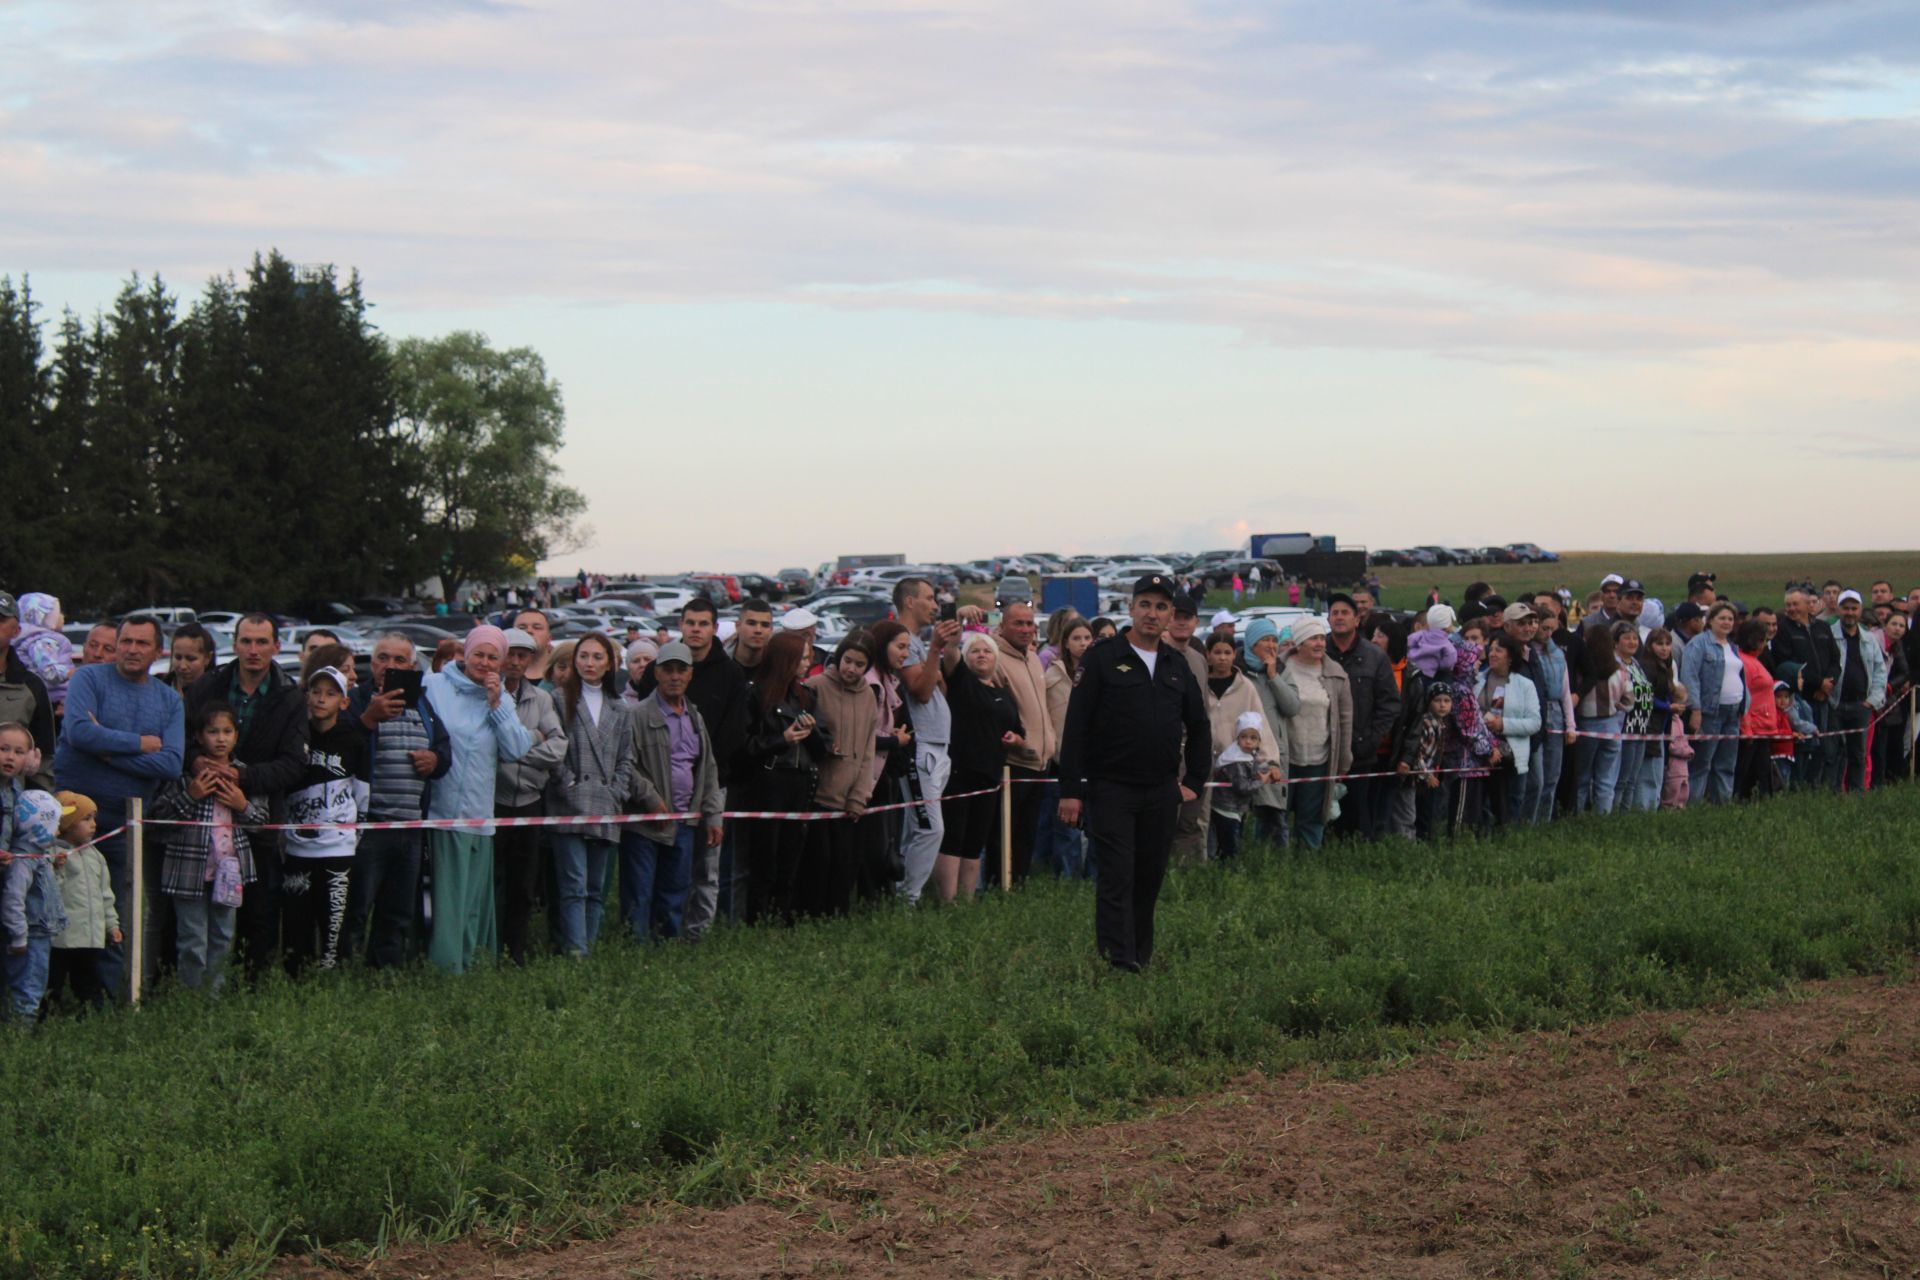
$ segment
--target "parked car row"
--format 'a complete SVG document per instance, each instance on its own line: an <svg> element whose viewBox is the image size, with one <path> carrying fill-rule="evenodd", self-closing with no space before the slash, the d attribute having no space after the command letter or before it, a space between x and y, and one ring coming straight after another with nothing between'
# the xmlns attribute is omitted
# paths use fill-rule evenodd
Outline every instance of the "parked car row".
<svg viewBox="0 0 1920 1280"><path fill-rule="evenodd" d="M1537 563L1558 562L1559 554L1544 549L1533 543L1514 543L1484 547L1450 547L1430 544L1402 549L1376 549L1369 554L1369 563L1378 566L1403 567L1426 567L1458 565Z"/></svg>

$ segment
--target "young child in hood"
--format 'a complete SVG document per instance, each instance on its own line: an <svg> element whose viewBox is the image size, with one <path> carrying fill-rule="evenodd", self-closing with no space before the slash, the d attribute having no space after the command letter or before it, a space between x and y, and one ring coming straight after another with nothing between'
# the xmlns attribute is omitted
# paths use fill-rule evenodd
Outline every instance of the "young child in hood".
<svg viewBox="0 0 1920 1280"><path fill-rule="evenodd" d="M1227 784L1213 792L1211 825L1218 859L1225 861L1237 857L1242 822L1252 798L1264 784L1284 782L1284 775L1274 762L1261 756L1262 713L1248 710L1235 719L1235 739L1219 754L1213 776L1213 781Z"/></svg>
<svg viewBox="0 0 1920 1280"><path fill-rule="evenodd" d="M68 790L54 794L60 806L59 832L53 850L60 893L68 918L67 928L53 938L47 992L49 1002L56 1001L68 986L85 1007L104 1008L107 991L100 970L108 943L120 944L123 940L107 864L101 851L91 844L97 834L96 806L90 798Z"/></svg>
<svg viewBox="0 0 1920 1280"><path fill-rule="evenodd" d="M17 602L20 629L10 645L25 667L41 680L46 687L51 705L56 711L62 707L73 668L71 642L60 632L64 622L59 599L44 593L32 592L21 596Z"/></svg>
<svg viewBox="0 0 1920 1280"><path fill-rule="evenodd" d="M28 1023L36 1018L46 990L52 940L68 926L51 853L59 829L60 805L50 793L40 790L23 791L12 811L3 891L0 895L0 935L4 935L6 952L7 1012L14 1019Z"/></svg>
<svg viewBox="0 0 1920 1280"><path fill-rule="evenodd" d="M1782 679L1774 683L1774 695L1777 713L1777 723L1783 735L1775 739L1772 750L1772 763L1775 773L1775 790L1786 790L1791 782L1797 743L1811 740L1817 728L1806 705L1794 692L1791 685Z"/></svg>
<svg viewBox="0 0 1920 1280"><path fill-rule="evenodd" d="M1684 809L1690 798L1690 762L1695 750L1686 735L1687 713L1690 703L1690 695L1685 685L1676 680L1672 686L1671 715L1666 742L1666 759L1660 808L1665 809Z"/></svg>
<svg viewBox="0 0 1920 1280"><path fill-rule="evenodd" d="M1453 692L1451 684L1444 680L1431 680L1425 689L1426 707L1418 721L1404 737L1395 769L1403 784L1415 790L1415 835L1421 839L1432 839L1440 806L1441 783L1440 770L1446 761L1453 734Z"/></svg>

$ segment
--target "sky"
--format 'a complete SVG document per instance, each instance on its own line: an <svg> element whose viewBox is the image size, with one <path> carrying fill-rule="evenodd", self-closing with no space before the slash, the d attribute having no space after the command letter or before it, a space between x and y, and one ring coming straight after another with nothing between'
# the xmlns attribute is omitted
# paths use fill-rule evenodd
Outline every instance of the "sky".
<svg viewBox="0 0 1920 1280"><path fill-rule="evenodd" d="M771 570L848 553L902 552L914 559L1227 547L1253 532L1308 530L1360 546L1536 541L1548 547L1765 551L1907 547L1920 447L1920 9L1867 0L1266 0L753 0L718 2L17 0L0 11L0 272L28 276L42 305L92 314L131 272L158 273L186 296L264 251L360 271L380 329L396 337L470 328L541 353L569 409L563 473L590 498L591 544L547 562L551 571Z"/></svg>

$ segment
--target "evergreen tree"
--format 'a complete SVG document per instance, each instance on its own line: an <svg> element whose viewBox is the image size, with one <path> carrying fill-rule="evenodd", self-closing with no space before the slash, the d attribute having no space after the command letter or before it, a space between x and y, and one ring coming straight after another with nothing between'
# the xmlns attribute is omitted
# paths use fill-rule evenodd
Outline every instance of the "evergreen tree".
<svg viewBox="0 0 1920 1280"><path fill-rule="evenodd" d="M43 342L29 283L24 277L17 290L9 277L0 276L0 442L14 495L0 521L0 564L8 567L0 589L21 590L57 589L35 585L58 582L54 559L58 546L50 517L59 500L54 488L54 455L43 429L50 383L43 361Z"/></svg>

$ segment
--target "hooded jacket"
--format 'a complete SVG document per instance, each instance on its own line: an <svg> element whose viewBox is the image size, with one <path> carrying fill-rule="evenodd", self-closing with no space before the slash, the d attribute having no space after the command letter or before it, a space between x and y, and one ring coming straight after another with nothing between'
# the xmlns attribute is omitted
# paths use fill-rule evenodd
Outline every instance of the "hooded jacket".
<svg viewBox="0 0 1920 1280"><path fill-rule="evenodd" d="M1048 711L1047 674L1035 653L1018 649L1003 636L995 634L995 642L999 657L1000 679L1017 706L1021 723L1026 729L1023 746L1008 749L1009 763L1016 767L1039 772L1058 756L1058 746L1052 719Z"/></svg>
<svg viewBox="0 0 1920 1280"><path fill-rule="evenodd" d="M816 717L830 732L830 746L820 765L814 803L820 808L841 810L857 815L865 812L875 785L873 762L876 746L878 706L865 681L849 690L837 677L824 672L804 682L813 693Z"/></svg>
<svg viewBox="0 0 1920 1280"><path fill-rule="evenodd" d="M67 684L74 670L72 644L63 633L51 628L58 615L58 602L51 596L36 592L23 595L18 599L20 630L11 643L14 651L29 670L42 681L52 705L64 703Z"/></svg>
<svg viewBox="0 0 1920 1280"><path fill-rule="evenodd" d="M496 774L500 762L521 760L534 746L532 735L515 714L515 703L503 690L498 705L489 706L486 690L466 675L462 663L450 663L442 671L425 676L422 685L447 728L453 747L453 765L434 791L429 806L430 819L492 819L494 812ZM491 837L495 829L490 821L462 832Z"/></svg>

